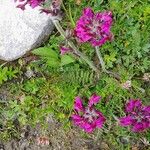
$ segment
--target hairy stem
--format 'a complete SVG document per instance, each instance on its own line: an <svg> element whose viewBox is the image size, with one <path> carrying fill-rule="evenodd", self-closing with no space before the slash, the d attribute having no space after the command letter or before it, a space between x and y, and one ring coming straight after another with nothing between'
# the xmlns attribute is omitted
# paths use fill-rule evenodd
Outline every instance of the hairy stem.
<svg viewBox="0 0 150 150"><path fill-rule="evenodd" d="M95 66L93 62L90 60L89 59L86 55L79 51L75 45L74 44L74 43L69 40L67 41L69 46L73 49L75 54L81 57L92 69L94 71L98 73L99 71ZM58 20L52 20L54 25L55 25L56 28L64 39L66 39L65 31L63 29L60 24Z"/></svg>
<svg viewBox="0 0 150 150"><path fill-rule="evenodd" d="M100 62L103 72L107 72L106 67L105 69L105 64L103 60L102 56L99 50L99 47L97 46L94 48L96 49L96 53Z"/></svg>
<svg viewBox="0 0 150 150"><path fill-rule="evenodd" d="M102 71L113 76L117 79L120 79L120 76L117 74L113 72L107 70L105 66L105 63L103 59L98 46L95 47L96 53L97 55L101 65L102 69Z"/></svg>

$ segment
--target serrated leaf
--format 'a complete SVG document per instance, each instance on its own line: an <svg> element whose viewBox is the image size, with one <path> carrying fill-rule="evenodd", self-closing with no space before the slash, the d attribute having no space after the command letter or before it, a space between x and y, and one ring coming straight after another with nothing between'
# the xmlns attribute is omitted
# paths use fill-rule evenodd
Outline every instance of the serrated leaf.
<svg viewBox="0 0 150 150"><path fill-rule="evenodd" d="M68 55L62 55L61 60L61 66L63 66L71 63L75 61L75 59Z"/></svg>

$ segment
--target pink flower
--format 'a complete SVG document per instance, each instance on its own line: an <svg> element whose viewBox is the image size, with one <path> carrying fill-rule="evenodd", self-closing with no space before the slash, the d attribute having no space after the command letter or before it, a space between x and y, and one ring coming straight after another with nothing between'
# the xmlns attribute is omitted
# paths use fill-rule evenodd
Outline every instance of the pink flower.
<svg viewBox="0 0 150 150"><path fill-rule="evenodd" d="M105 118L102 113L94 108L94 105L98 103L100 101L101 97L96 95L95 93L94 95L92 95L88 103L88 106L86 107L84 107L82 101L80 97L76 97L75 100L74 109L76 112L76 113L72 115L72 119L74 124L85 130L85 131L89 133L94 132L92 131L96 128L102 128L102 126L104 123L106 119Z"/></svg>
<svg viewBox="0 0 150 150"><path fill-rule="evenodd" d="M71 48L65 47L66 46L62 46L60 47L61 55L63 55L71 51Z"/></svg>
<svg viewBox="0 0 150 150"><path fill-rule="evenodd" d="M33 8L37 7L38 6L43 2L46 0L15 0L16 3L18 1L20 4L16 7L23 9L21 10L25 10L25 6L28 4Z"/></svg>
<svg viewBox="0 0 150 150"><path fill-rule="evenodd" d="M137 132L145 131L145 130L150 128L150 106L143 106L141 101L139 100L130 100L126 105L126 114L128 114L124 117L120 118L120 122L121 126L132 126L132 131Z"/></svg>
<svg viewBox="0 0 150 150"><path fill-rule="evenodd" d="M106 41L110 41L112 38L113 37L111 32L110 30L112 23L112 14L109 10L108 12L95 13L95 15L91 8L87 8L83 10L83 13L79 20L78 19L77 24L75 29L75 33L81 43L88 42L89 42L94 46L99 46L103 45Z"/></svg>
<svg viewBox="0 0 150 150"><path fill-rule="evenodd" d="M40 11L50 15L58 19L61 19L61 13L60 8L62 0L51 0L51 2L47 9L43 8L45 9L42 8ZM14 0L15 2L19 2L19 5L18 3L17 7L23 9L21 10L25 10L25 6L28 4L33 8L34 8L43 4L45 4L43 3L48 1L44 0Z"/></svg>

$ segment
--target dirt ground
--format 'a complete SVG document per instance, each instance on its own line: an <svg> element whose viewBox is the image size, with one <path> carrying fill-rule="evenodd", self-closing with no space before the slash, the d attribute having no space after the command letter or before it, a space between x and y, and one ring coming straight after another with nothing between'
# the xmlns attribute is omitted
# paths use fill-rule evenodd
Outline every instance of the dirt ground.
<svg viewBox="0 0 150 150"><path fill-rule="evenodd" d="M97 141L95 141L93 135L91 138L85 137L87 138L84 138L78 133L76 128L65 131L62 126L61 124L56 121L55 121L51 116L49 121L50 123L49 129L43 133L41 133L40 129L41 128L37 126L36 129L32 129L28 126L24 129L22 131L21 136L19 140L12 140L8 142L0 142L0 150L110 150L109 146L105 143L99 140Z"/></svg>
<svg viewBox="0 0 150 150"><path fill-rule="evenodd" d="M0 150L128 150L130 149L119 149L111 144L109 144L106 138L105 140L100 137L97 138L94 134L92 134L88 137L82 135L81 132L79 134L79 129L75 128L66 131L61 124L55 120L54 120L52 116L50 116L49 119L49 125L48 129L44 133L40 131L40 127L37 125L36 129L32 129L31 127L27 126L23 129L22 130L21 136L19 140L15 139L10 141L4 142L0 142ZM133 146L131 150L150 150L150 148L142 143L135 143L137 144L133 144ZM125 144L125 142L130 142L123 139L122 140L120 144Z"/></svg>

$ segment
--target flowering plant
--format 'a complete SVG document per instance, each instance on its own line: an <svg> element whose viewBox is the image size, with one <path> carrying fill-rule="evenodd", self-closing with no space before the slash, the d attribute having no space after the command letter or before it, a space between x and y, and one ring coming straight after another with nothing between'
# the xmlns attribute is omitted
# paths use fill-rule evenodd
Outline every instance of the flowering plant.
<svg viewBox="0 0 150 150"><path fill-rule="evenodd" d="M99 48L99 46L101 46L107 42L112 40L113 35L110 30L112 25L112 13L113 12L109 11L94 13L92 9L90 8L85 8L82 15L77 22L76 26L74 30L74 39L79 39L76 41L76 45L78 43L77 41L82 42L80 43L88 42L94 46L97 55L101 65L102 69L102 71L109 74L114 76L115 78L119 78L119 76L115 73L110 72L112 71L107 71L105 67L105 64L101 55ZM85 54L80 51L79 50L77 46L70 40L72 39L68 39L66 33L61 26L59 22L61 18L61 13L60 8L61 4L61 0L52 0L52 1L48 9L44 8L40 10L45 13L50 15L53 23L62 36L66 41L66 44L62 46L60 50L62 54L71 53L69 54L73 55L78 58L78 57L84 60L92 69L94 71L99 75L100 73L99 69L96 66ZM26 0L28 1L22 0L14 0L22 3L17 6L23 10L25 9L25 5L29 4L32 8L34 8L40 5L40 7L43 3L47 3L46 2L45 0Z"/></svg>
<svg viewBox="0 0 150 150"><path fill-rule="evenodd" d="M124 117L120 118L120 122L121 126L132 126L132 131L136 132L140 132L145 130L149 128L150 128L150 106L143 106L141 101L139 100L130 100L126 105L125 111L127 115Z"/></svg>
<svg viewBox="0 0 150 150"><path fill-rule="evenodd" d="M61 27L60 20L61 13L60 8L61 4L61 0L53 0L47 9L43 8L40 10L51 16L51 19L56 28L65 40L64 44L60 46L60 53L63 55L67 53L82 59L99 75L100 72L99 67L82 52L79 49L79 43L89 43L94 49L97 56L103 72L110 74L117 78L120 78L116 74L106 70L105 64L99 48L103 46L107 41L111 41L113 38L113 34L111 33L111 29L113 21L113 16L111 11L107 11L94 13L94 11L90 8L85 8L82 13L81 17L77 21L74 31L70 38L67 33L67 29L66 31ZM101 128L106 120L103 114L94 107L100 101L101 97L94 94L90 98L87 106L83 106L83 102L80 97L76 97L74 107L75 112L72 116L72 120L74 124L85 130L85 131L89 133L93 132L95 128ZM127 113L125 117L120 118L120 122L121 126L131 126L133 132L140 132L150 128L150 106L143 106L141 100L130 100L127 104L125 113ZM45 0L14 0L20 3L17 7L23 10L27 4L34 8L38 6L44 6ZM127 80L125 83L121 84L121 87L129 90L132 86L131 81ZM143 80L149 81L148 73L144 75ZM136 42L139 43L141 42Z"/></svg>
<svg viewBox="0 0 150 150"><path fill-rule="evenodd" d="M84 107L82 101L80 97L76 97L75 100L74 109L76 113L72 115L72 119L75 125L76 125L83 129L87 132L89 133L94 132L92 131L96 128L102 128L102 126L104 123L106 119L105 118L101 112L96 109L95 109L94 105L98 103L100 101L101 97L95 94L94 95L93 94L89 100L88 105L87 107Z"/></svg>
<svg viewBox="0 0 150 150"><path fill-rule="evenodd" d="M20 4L16 7L23 9L21 10L25 10L25 6L28 4L33 8L37 7L38 6L43 2L46 0L44 0L15 0L15 2L19 1Z"/></svg>
<svg viewBox="0 0 150 150"><path fill-rule="evenodd" d="M107 41L112 39L112 34L110 30L112 25L112 12L108 11L109 12L99 12L94 14L93 10L90 8L85 8L83 11L83 13L79 20L77 22L75 30L76 36L79 38L80 42L87 42L91 43L94 47L97 46L102 46Z"/></svg>

